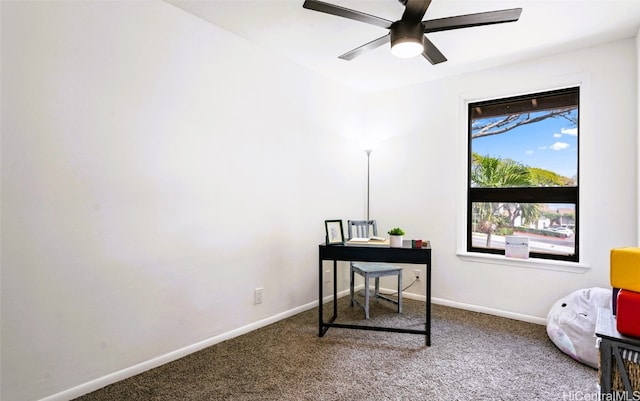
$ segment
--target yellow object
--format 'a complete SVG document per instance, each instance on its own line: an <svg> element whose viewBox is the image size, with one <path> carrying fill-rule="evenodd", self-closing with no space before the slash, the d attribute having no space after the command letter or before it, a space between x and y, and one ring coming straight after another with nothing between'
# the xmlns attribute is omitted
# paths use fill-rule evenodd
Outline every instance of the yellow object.
<svg viewBox="0 0 640 401"><path fill-rule="evenodd" d="M640 292L640 248L636 247L628 247L624 248L615 248L610 251L610 281L612 287L636 292Z"/></svg>

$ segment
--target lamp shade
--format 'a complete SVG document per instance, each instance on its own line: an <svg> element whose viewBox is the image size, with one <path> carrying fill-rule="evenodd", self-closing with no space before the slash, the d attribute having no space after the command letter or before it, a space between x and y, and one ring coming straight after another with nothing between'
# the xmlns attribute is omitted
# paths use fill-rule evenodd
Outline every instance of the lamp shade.
<svg viewBox="0 0 640 401"><path fill-rule="evenodd" d="M391 42L391 51L393 55L402 58L410 58L420 55L423 51L424 47L423 45L424 29L422 24L409 23L402 21L397 21L392 25L390 30Z"/></svg>

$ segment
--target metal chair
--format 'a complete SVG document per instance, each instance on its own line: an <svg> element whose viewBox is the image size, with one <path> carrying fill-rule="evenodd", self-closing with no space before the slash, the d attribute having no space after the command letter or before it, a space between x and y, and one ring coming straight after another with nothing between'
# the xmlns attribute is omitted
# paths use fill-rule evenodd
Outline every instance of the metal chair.
<svg viewBox="0 0 640 401"><path fill-rule="evenodd" d="M402 313L402 267L384 263L358 262L350 262L350 293L351 307L356 303L364 309L366 319L369 319L369 303L370 297L369 284L371 278L375 278L374 299L383 299L398 305L398 313ZM369 238L370 234L377 237L377 225L375 220L348 220L348 238ZM387 297L379 293L379 281L380 277L389 276L398 276L398 293L397 300ZM354 298L354 281L355 273L361 275L365 279L364 290L364 305Z"/></svg>

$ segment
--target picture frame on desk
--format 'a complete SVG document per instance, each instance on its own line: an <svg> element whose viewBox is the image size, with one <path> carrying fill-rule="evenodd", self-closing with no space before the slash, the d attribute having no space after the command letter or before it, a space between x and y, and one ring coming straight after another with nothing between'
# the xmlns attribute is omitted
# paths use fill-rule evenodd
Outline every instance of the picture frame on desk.
<svg viewBox="0 0 640 401"><path fill-rule="evenodd" d="M343 231L342 220L325 220L326 241L326 245L344 245L344 236Z"/></svg>

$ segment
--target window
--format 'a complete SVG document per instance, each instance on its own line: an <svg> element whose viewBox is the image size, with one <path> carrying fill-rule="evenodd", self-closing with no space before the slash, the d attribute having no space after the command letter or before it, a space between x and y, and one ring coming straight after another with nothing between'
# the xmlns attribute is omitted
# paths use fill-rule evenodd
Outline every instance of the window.
<svg viewBox="0 0 640 401"><path fill-rule="evenodd" d="M468 141L467 252L504 254L506 235L529 236L530 257L578 262L579 212L578 169L579 87L508 98L468 103Z"/></svg>

